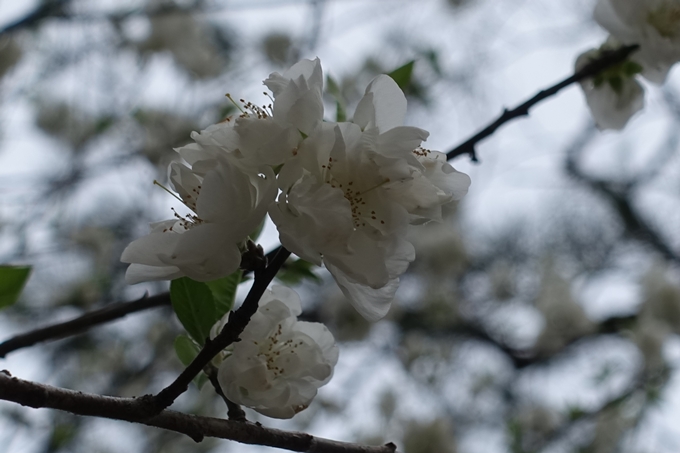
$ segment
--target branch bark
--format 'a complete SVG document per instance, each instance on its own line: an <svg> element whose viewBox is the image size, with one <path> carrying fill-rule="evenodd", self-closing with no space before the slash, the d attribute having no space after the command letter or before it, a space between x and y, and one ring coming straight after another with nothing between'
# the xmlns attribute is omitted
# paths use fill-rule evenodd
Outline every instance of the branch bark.
<svg viewBox="0 0 680 453"><path fill-rule="evenodd" d="M565 168L568 174L575 179L582 182L597 194L603 197L619 217L624 226L625 234L632 239L637 240L648 245L668 260L676 263L680 263L680 256L662 237L648 220L643 217L639 210L635 208L633 203L634 193L638 181L634 179L629 181L619 182L614 182L596 178L586 174L580 167L578 162L587 141L595 131L595 126L592 124L585 128L581 136L576 139L574 144L568 148Z"/></svg>
<svg viewBox="0 0 680 453"><path fill-rule="evenodd" d="M254 271L255 276L253 285L241 306L235 311L230 314L228 321L220 333L212 340L208 340L197 356L171 384L155 396L145 396L138 399L140 413L153 415L170 406L176 398L186 391L191 382L217 354L231 344L236 342L257 309L260 298L283 264L292 253L282 246L271 262L265 267Z"/></svg>
<svg viewBox="0 0 680 453"><path fill-rule="evenodd" d="M99 309L91 311L71 320L46 326L17 335L6 340L0 344L0 358L4 358L11 352L43 342L68 337L85 331L100 324L114 321L136 312L158 307L171 305L169 293L165 292L151 297L146 296L135 301L114 303ZM267 253L267 259L273 259L283 247L280 246ZM252 271L246 270L243 276L247 275Z"/></svg>
<svg viewBox="0 0 680 453"><path fill-rule="evenodd" d="M139 300L127 302L120 302L108 305L101 309L95 310L69 321L53 324L18 335L0 343L0 358L4 358L9 353L19 349L32 346L37 343L67 337L84 331L94 326L122 318L132 313L158 307L170 305L169 292L149 297L145 296Z"/></svg>
<svg viewBox="0 0 680 453"><path fill-rule="evenodd" d="M50 408L84 416L93 416L138 423L184 434L199 442L205 437L212 437L226 439L242 443L274 447L299 452L322 453L394 453L397 447L391 443L381 446L366 446L322 438L299 432L291 432L268 428L256 423L227 420L210 417L191 415L165 409L154 417L140 418L136 410L136 400L132 398L121 398L90 394L39 384L13 377L6 371L0 371L0 399L35 408Z"/></svg>
<svg viewBox="0 0 680 453"><path fill-rule="evenodd" d="M564 80L544 90L540 91L531 98L520 105L510 110L505 109L500 117L469 139L447 153L447 159L449 160L459 155L468 154L473 161L478 162L476 154L476 144L494 133L502 125L516 118L529 115L529 109L538 103L556 94L564 88L572 84L596 75L605 69L622 62L638 48L638 45L625 46L613 51L604 53L602 57L588 64L583 68Z"/></svg>

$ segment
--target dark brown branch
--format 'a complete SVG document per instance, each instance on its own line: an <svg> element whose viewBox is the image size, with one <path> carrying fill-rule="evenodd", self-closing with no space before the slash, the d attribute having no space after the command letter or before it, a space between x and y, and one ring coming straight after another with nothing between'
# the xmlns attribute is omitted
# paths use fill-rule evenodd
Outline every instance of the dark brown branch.
<svg viewBox="0 0 680 453"><path fill-rule="evenodd" d="M241 406L228 399L224 393L218 380L218 370L211 362L203 369L213 387L216 393L220 396L227 406L228 410L227 416L231 420L246 421L246 416Z"/></svg>
<svg viewBox="0 0 680 453"><path fill-rule="evenodd" d="M121 302L110 304L100 309L85 314L72 320L51 325L18 335L0 343L0 358L4 357L10 352L33 345L37 343L69 336L82 332L96 325L122 318L132 313L152 308L170 305L169 293L165 293L149 297L145 296L139 300L127 302Z"/></svg>
<svg viewBox="0 0 680 453"><path fill-rule="evenodd" d="M475 146L479 142L491 135L502 125L516 118L523 116L528 116L530 108L536 104L556 94L564 88L574 83L596 75L605 69L622 62L633 52L638 49L638 45L631 45L609 52L604 52L601 58L594 60L581 69L569 77L547 89L540 91L534 96L520 105L510 110L505 109L498 119L493 122L469 139L447 153L447 160L463 154L468 154L473 161L477 161Z"/></svg>
<svg viewBox="0 0 680 453"><path fill-rule="evenodd" d="M70 2L69 0L45 0L31 12L25 16L5 26L4 28L0 29L0 37L14 31L26 28L31 28L37 25L44 20L53 17L64 17L65 15L64 11Z"/></svg>
<svg viewBox="0 0 680 453"><path fill-rule="evenodd" d="M48 408L60 410L79 415L100 417L139 423L184 434L199 442L205 437L221 438L248 444L260 445L300 452L321 453L394 453L396 449L395 445L390 443L383 446L366 446L315 437L305 433L285 431L263 427L259 424L192 415L168 410L164 410L157 415L147 418L140 418L135 409L137 400L130 398L120 398L89 394L35 383L10 376L8 372L4 371L0 373L0 399L35 408Z"/></svg>
<svg viewBox="0 0 680 453"><path fill-rule="evenodd" d="M598 324L595 332L570 339L564 345L559 352L549 355L542 355L533 348L521 349L516 348L489 333L483 326L472 322L461 323L455 322L448 324L433 326L431 320L423 311L415 309L408 310L404 309L392 320L399 325L403 332L414 331L424 332L433 337L437 336L475 340L490 345L504 353L514 366L518 370L532 366L544 366L556 359L563 357L563 353L568 352L569 348L580 342L595 338L601 335L614 334L619 334L623 331L630 330L637 319L637 315L631 315L613 316L602 321Z"/></svg>
<svg viewBox="0 0 680 453"><path fill-rule="evenodd" d="M66 337L80 333L95 326L122 318L132 313L152 308L164 306L170 306L170 300L169 293L165 292L151 297L146 296L136 301L114 303L99 309L91 311L71 320L46 326L9 338L0 344L0 358L6 357L8 353L42 342ZM282 247L280 246L266 254L268 259L273 259ZM252 271L244 271L244 277Z"/></svg>
<svg viewBox="0 0 680 453"><path fill-rule="evenodd" d="M155 414L170 406L178 396L185 392L191 382L218 353L234 342L238 341L241 334L257 309L260 298L283 264L290 255L290 251L281 247L271 262L265 267L254 271L255 276L253 285L241 306L235 311L230 314L228 321L220 333L212 340L208 340L197 356L177 378L157 395L138 399L142 413Z"/></svg>
<svg viewBox="0 0 680 453"><path fill-rule="evenodd" d="M645 219L633 205L633 190L639 181L635 180L620 182L613 182L592 177L581 170L578 161L585 146L585 142L595 129L594 125L590 125L583 133L583 138L578 138L573 145L569 147L565 164L566 171L570 176L586 185L596 193L604 198L622 221L626 235L633 239L646 243L659 253L666 259L677 263L680 262L680 254L673 250L650 223Z"/></svg>

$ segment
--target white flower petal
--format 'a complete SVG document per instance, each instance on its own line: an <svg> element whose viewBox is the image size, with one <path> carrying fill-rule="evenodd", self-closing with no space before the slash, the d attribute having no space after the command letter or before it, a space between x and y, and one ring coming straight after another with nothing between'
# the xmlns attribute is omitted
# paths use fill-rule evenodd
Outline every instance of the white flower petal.
<svg viewBox="0 0 680 453"><path fill-rule="evenodd" d="M366 319L370 321L377 321L384 317L388 312L397 289L399 285L399 279L393 279L387 282L385 286L376 289L353 281L343 272L332 264L326 263L326 267L331 273L343 293L358 312Z"/></svg>
<svg viewBox="0 0 680 453"><path fill-rule="evenodd" d="M128 268L125 275L125 282L130 285L146 281L169 280L181 277L185 275L176 267L172 266L151 266L133 263Z"/></svg>
<svg viewBox="0 0 680 453"><path fill-rule="evenodd" d="M362 130L373 127L377 128L381 134L395 127L402 125L405 117L407 104L405 96L395 81L390 77L386 75L379 75L371 81L366 89L364 97L360 101L355 112L353 122L361 127Z"/></svg>
<svg viewBox="0 0 680 453"><path fill-rule="evenodd" d="M296 317L301 311L299 296L293 291L287 288L275 286L264 294L254 315L242 334L240 342L233 344L231 354L221 363L218 373L218 379L225 394L231 401L250 407L267 416L278 418L290 418L308 406L317 393L317 389L329 381L338 358L338 349L330 332L320 323L299 323Z"/></svg>

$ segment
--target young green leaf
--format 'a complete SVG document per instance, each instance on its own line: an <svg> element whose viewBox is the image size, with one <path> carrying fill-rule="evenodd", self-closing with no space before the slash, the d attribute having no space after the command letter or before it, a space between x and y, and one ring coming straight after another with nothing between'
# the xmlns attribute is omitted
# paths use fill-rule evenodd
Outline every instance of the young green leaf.
<svg viewBox="0 0 680 453"><path fill-rule="evenodd" d="M624 62L622 66L623 72L625 75L631 77L642 72L644 68L638 63L629 60L625 62Z"/></svg>
<svg viewBox="0 0 680 453"><path fill-rule="evenodd" d="M413 60L387 74L392 78L393 78L399 87L405 92L409 86L411 82L411 78L415 61Z"/></svg>
<svg viewBox="0 0 680 453"><path fill-rule="evenodd" d="M31 270L31 266L0 266L0 309L13 305L17 301L28 278Z"/></svg>
<svg viewBox="0 0 680 453"><path fill-rule="evenodd" d="M200 350L199 346L196 342L186 335L181 334L175 339L174 344L174 348L177 356L184 366L188 366L194 359L198 354Z"/></svg>
<svg viewBox="0 0 680 453"><path fill-rule="evenodd" d="M622 93L623 89L623 81L622 77L617 75L618 76L613 76L608 79L609 84L615 93L619 94L620 95Z"/></svg>
<svg viewBox="0 0 680 453"><path fill-rule="evenodd" d="M321 278L312 272L312 269L317 266L311 263L301 259L294 260L292 259L288 259L275 278L279 279L282 282L289 285L295 285L300 283L305 279L313 281L317 284L322 282Z"/></svg>
<svg viewBox="0 0 680 453"><path fill-rule="evenodd" d="M327 76L327 84L326 84L328 93L332 95L336 102L336 122L342 122L346 121L346 108L345 104L339 84L331 76Z"/></svg>
<svg viewBox="0 0 680 453"><path fill-rule="evenodd" d="M223 317L226 313L230 311L233 307L238 286L241 282L242 278L242 271L238 269L237 271L226 277L206 283L212 293L215 302L216 318L214 322L216 322Z"/></svg>
<svg viewBox="0 0 680 453"><path fill-rule="evenodd" d="M216 305L212 292L206 283L198 282L194 281L187 277L182 277L171 282L170 289L170 294L172 306L178 318L191 337L201 345L205 344L206 337L208 338L211 328L218 319Z"/></svg>
<svg viewBox="0 0 680 453"><path fill-rule="evenodd" d="M194 359L198 355L200 348L198 344L186 335L179 335L174 342L174 348L177 356L184 366L188 366ZM193 380L194 384L200 389L207 380L207 376L203 373L199 373Z"/></svg>

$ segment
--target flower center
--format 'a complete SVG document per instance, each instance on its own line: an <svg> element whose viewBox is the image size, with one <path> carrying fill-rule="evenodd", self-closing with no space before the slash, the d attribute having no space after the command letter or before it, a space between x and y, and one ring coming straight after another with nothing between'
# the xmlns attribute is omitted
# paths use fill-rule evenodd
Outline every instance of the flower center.
<svg viewBox="0 0 680 453"><path fill-rule="evenodd" d="M672 5L666 2L655 10L649 12L647 18L647 22L655 28L663 38L675 38L680 32L680 6Z"/></svg>
<svg viewBox="0 0 680 453"><path fill-rule="evenodd" d="M363 190L357 190L353 187L354 181L350 179L349 181L341 182L333 175L331 171L334 163L332 158L329 158L328 164L322 166L325 182L334 188L338 188L342 190L345 198L350 202L352 219L353 223L355 229L366 226L366 220L370 219L381 222L379 224L385 224L384 219L379 218L376 210L372 210L367 214L369 207L366 206L366 202L364 195L382 186L391 181L388 177L374 186Z"/></svg>
<svg viewBox="0 0 680 453"><path fill-rule="evenodd" d="M173 228L178 225L185 230L188 230L195 226L202 224L204 220L193 214L188 214L183 217L176 212L174 208L171 208L175 217L179 220L172 228L167 229L172 231Z"/></svg>
<svg viewBox="0 0 680 453"><path fill-rule="evenodd" d="M282 354L295 354L298 348L304 344L302 340L297 341L293 339L289 339L284 341L280 338L282 334L282 324L279 323L276 330L265 341L260 343L253 341L253 343L259 347L258 357L263 358L268 369L272 374L274 378L278 377L285 373L283 366L279 366L280 362L276 363Z"/></svg>
<svg viewBox="0 0 680 453"><path fill-rule="evenodd" d="M412 152L415 156L420 157L428 157L432 152L431 150L423 148L419 146L419 147L413 150Z"/></svg>
<svg viewBox="0 0 680 453"><path fill-rule="evenodd" d="M182 230L186 231L195 226L204 223L203 219L194 214L188 214L184 216L179 215L174 208L171 208L173 215L178 221L171 227L163 229L163 232L184 232L182 231L176 231L175 227L179 226ZM200 193L201 186L199 185L191 190L195 195L187 194L185 195L186 201L181 198L160 183L156 179L153 184L157 185L174 197L188 208L195 212L196 206L196 201Z"/></svg>
<svg viewBox="0 0 680 453"><path fill-rule="evenodd" d="M269 94L265 92L262 93L269 98L272 102L271 104L259 106L249 101L245 101L244 99L239 99L241 104L237 103L228 92L226 96L241 113L238 118L250 118L265 119L273 116L273 100Z"/></svg>

